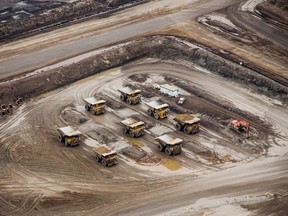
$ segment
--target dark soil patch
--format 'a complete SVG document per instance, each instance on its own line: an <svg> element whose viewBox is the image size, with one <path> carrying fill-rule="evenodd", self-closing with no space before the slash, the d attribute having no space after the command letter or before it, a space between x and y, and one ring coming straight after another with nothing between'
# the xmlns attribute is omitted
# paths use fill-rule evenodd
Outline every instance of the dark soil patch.
<svg viewBox="0 0 288 216"><path fill-rule="evenodd" d="M130 79L137 82L142 83L146 81L147 79L147 75L139 74L134 74L128 77L130 78Z"/></svg>
<svg viewBox="0 0 288 216"><path fill-rule="evenodd" d="M288 26L288 7L287 0L268 0L256 6L256 10L260 13L263 18L267 18Z"/></svg>

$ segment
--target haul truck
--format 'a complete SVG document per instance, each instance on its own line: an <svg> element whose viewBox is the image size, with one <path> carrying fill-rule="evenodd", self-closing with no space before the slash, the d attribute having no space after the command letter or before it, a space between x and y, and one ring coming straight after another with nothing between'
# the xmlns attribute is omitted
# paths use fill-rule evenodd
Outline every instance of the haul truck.
<svg viewBox="0 0 288 216"><path fill-rule="evenodd" d="M121 89L119 89L117 90L121 93L120 98L122 101L126 101L127 103L131 105L132 104L136 104L141 102L141 90L136 89L136 90L133 89L129 87L125 87Z"/></svg>
<svg viewBox="0 0 288 216"><path fill-rule="evenodd" d="M75 130L71 127L69 126L65 126L67 127L62 127L57 129L58 133L59 131L59 136L58 138L60 142L64 142L65 146L75 146L79 144L80 140L81 131Z"/></svg>
<svg viewBox="0 0 288 216"><path fill-rule="evenodd" d="M184 131L184 133L189 134L193 134L199 132L199 128L200 124L199 125L200 119L189 114L179 114L174 117L174 121L176 121L176 129L179 131Z"/></svg>
<svg viewBox="0 0 288 216"><path fill-rule="evenodd" d="M146 103L149 108L148 111L149 115L151 115L156 119L162 119L168 117L169 113L169 105L165 103L166 104L163 104L157 101L152 101L148 103Z"/></svg>
<svg viewBox="0 0 288 216"><path fill-rule="evenodd" d="M142 135L144 135L145 125L145 123L141 121L138 121L132 118L129 118L122 121L121 122L122 126L123 124L123 131L124 133L128 133L130 136L131 137L138 137Z"/></svg>
<svg viewBox="0 0 288 216"><path fill-rule="evenodd" d="M94 97L92 97L84 99L85 104L85 108L86 110L91 112L93 115L97 115L100 114L105 113L106 109L106 101L104 100L98 100Z"/></svg>
<svg viewBox="0 0 288 216"><path fill-rule="evenodd" d="M101 163L104 166L109 166L109 167L115 164L116 164L118 156L117 157L117 152L104 145L100 146L92 149L95 154L96 161Z"/></svg>
<svg viewBox="0 0 288 216"><path fill-rule="evenodd" d="M180 153L182 148L182 144L183 140L179 138L177 138L170 134L165 134L156 138L155 139L159 142L157 146L158 150L162 152L163 151L168 155L175 155Z"/></svg>

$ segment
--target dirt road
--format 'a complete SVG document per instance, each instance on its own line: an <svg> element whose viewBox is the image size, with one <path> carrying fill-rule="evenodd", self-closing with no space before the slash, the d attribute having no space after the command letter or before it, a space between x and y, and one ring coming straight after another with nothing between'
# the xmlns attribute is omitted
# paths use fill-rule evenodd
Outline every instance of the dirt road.
<svg viewBox="0 0 288 216"><path fill-rule="evenodd" d="M248 201L247 194L256 194L260 197L257 199L263 199L259 194L263 195L271 193L271 191L280 191L285 188L287 194L288 184L288 175L287 155L280 159L271 158L257 163L241 165L231 169L214 173L198 179L183 178L181 183L168 187L151 192L141 194L130 199L124 200L107 207L96 208L84 215L121 215L126 216L141 215L196 215L204 211L209 212L209 206L215 208L215 202L217 207L230 205L233 206L241 205L241 201L230 202L237 197L241 196L247 198L243 203ZM229 214L240 215L245 215L248 213L243 210L239 212L235 206L234 208L224 211L219 211L218 214L229 215ZM196 201L205 198L206 206L197 205ZM287 208L282 211L284 212L276 215L285 215L288 209ZM267 213L270 207L266 206ZM271 199L268 196L267 200ZM256 202L254 200L250 202Z"/></svg>
<svg viewBox="0 0 288 216"><path fill-rule="evenodd" d="M202 1L193 1L183 0L181 1L155 1L119 12L115 14L111 17L84 22L76 25L47 33L23 40L14 42L6 45L2 45L0 49L0 74L2 78L24 72L34 70L70 57L74 56L102 47L126 40L130 40L136 37L159 29L168 27L187 20L195 18L200 15L226 7L240 1L234 0L221 0L221 2L213 0L204 2ZM162 10L166 15L158 17Z"/></svg>
<svg viewBox="0 0 288 216"><path fill-rule="evenodd" d="M38 97L24 104L13 116L0 125L1 155L1 212L7 215L33 215L46 214L61 215L65 214L74 215L153 215L193 203L200 198L221 195L228 197L237 195L275 193L286 188L287 178L287 126L288 113L286 107L271 99L246 90L245 86L228 81L221 77L190 65L182 66L176 63L163 63L149 60L119 68L108 71ZM252 139L236 141L243 138L224 127L212 127L203 125L200 133L191 137L175 131L170 118L160 122L147 115L145 102L155 97L143 99L143 104L133 107L120 103L117 89L127 82L145 87L152 81L163 82L166 75L182 80L196 86L211 96L240 107L249 112L272 124L275 135L264 130L254 124L257 132L252 134ZM163 128L184 139L186 143L182 154L171 159L157 151L154 138ZM119 121L132 115L142 118L152 126L144 137L133 141L123 134ZM120 161L117 166L106 169L95 161L91 148L104 143L120 151ZM56 128L68 124L79 129L84 135L81 145L75 148L67 148L57 141ZM101 116L93 116L85 111L82 99L93 95L100 96L109 101L107 113ZM231 163L223 164L210 161L209 152L216 152L219 157L228 155L241 163L238 167ZM144 82L139 83L130 79L131 75L144 77ZM263 154L269 157L251 164L247 163ZM276 152L272 149L265 152L266 144L270 146L279 146ZM201 99L194 98L192 103L197 104ZM183 91L188 100L191 94ZM205 115L208 110L203 110L199 115ZM226 111L218 106L219 112ZM253 151L258 148L263 149L258 152ZM232 204L241 205L241 201ZM216 124L211 121L210 125ZM206 153L202 154L200 149Z"/></svg>
<svg viewBox="0 0 288 216"><path fill-rule="evenodd" d="M209 43L214 49L219 42L218 52L225 56L227 50L244 55L251 52L246 58L252 57L256 66L270 65L271 73L276 71L286 72L284 63L274 68L273 61L262 63L262 57L269 58L270 53L264 49L247 48L251 42L240 42L226 33L227 39L215 34L190 20L196 17L241 2L235 0L179 1L169 0L167 1L154 1L116 13L112 16L97 20L92 20L41 35L36 36L0 46L0 79L39 68L38 75L49 73L41 67L74 56L79 58L65 62L81 69L81 65L71 63L82 59L78 55L94 49L156 32L167 32L193 39L202 34L201 43L207 45L199 57L197 62L190 59L188 54L185 58L177 58L180 44L170 49L171 55L140 59L59 88L33 98L25 99L25 103L15 109L13 115L0 116L0 215L134 215L163 215L168 216L207 215L287 215L288 179L288 108L284 101L267 88L267 83L272 83L270 88L281 88L281 85L267 76L263 85L259 86L260 79L256 71L250 72L247 83L231 73L216 73L229 67L228 60L232 55L227 55L225 60L213 54L214 58L225 63L221 68L214 65L203 68L212 57L208 58ZM170 156L158 151L156 137L164 133L170 133L184 140L181 155ZM201 119L200 133L189 135L175 129L174 116L180 113L191 113ZM92 149L104 144L117 151L119 156L118 164L108 168L96 162ZM68 148L58 141L57 127L69 125L82 132L80 146ZM145 135L136 139L124 134L120 121L131 116L146 123ZM143 97L140 104L132 106L120 100L118 89L127 85L141 89ZM158 121L148 114L146 102L157 100L170 104L170 116ZM83 99L93 96L107 100L106 114L95 116L85 110ZM168 83L179 89L181 97L185 97L186 101L182 106L178 104L178 98L171 98L155 89L153 85ZM251 124L250 134L239 133L228 128L228 123L234 119L248 120ZM173 38L196 50L201 48L181 38ZM67 80L69 75L63 72L66 64L57 64L63 70L55 71ZM104 62L109 62L102 51L95 51L94 55L102 53ZM278 51L271 50L274 59ZM234 72L241 74L241 69L237 68ZM245 22L249 27L254 23ZM226 50L220 50L221 44ZM178 28L171 28L176 23Z"/></svg>

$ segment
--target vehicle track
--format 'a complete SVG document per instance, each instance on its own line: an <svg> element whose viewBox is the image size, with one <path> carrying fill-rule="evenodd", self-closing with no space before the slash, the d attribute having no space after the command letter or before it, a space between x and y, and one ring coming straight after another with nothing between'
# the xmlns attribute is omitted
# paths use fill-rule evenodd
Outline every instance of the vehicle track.
<svg viewBox="0 0 288 216"><path fill-rule="evenodd" d="M5 135L4 144L0 146L0 151L6 154L1 161L1 176L7 173L9 174L0 180L0 184L12 187L6 195L0 194L0 198L5 201L7 197L19 194L20 188L25 188L26 196L32 190L37 190L38 195L30 198L22 198L20 203L16 205L21 211L33 214L33 210L38 209L45 212L46 208L41 206L44 198L62 195L63 191L71 191L64 199L73 200L71 203L79 201L79 206L87 210L94 208L92 200L95 199L96 194L104 197L108 194L113 197L101 202L98 206L104 203L119 202L120 194L128 199L146 190L146 194L153 189L176 185L191 178L191 176L200 175L204 172L212 173L225 168L215 165L205 164L185 153L192 150L192 143L200 137L197 142L201 145L203 140L216 139L221 134L205 127L197 136L189 136L176 131L176 134L188 141L189 145L184 145L184 154L172 158L190 171L186 175L169 172L170 176L165 178L167 170L163 169L155 173L153 167L133 164L120 154L120 163L116 166L108 168L103 167L95 161L90 147L82 143L77 148L65 148L63 144L58 142L56 128L68 124L70 120L64 120L62 112L68 107L91 120L78 125L81 127L86 124L103 124L116 137L120 138L124 135L119 124L122 117L117 116L122 110L116 110L110 107L105 115L93 116L83 108L83 98L99 95L105 95L122 106L140 114L153 123L163 124L173 129L169 119L159 121L147 115L145 105L129 106L118 99L117 88L122 85L122 80L127 80L130 75L139 74L151 75L155 73L160 76L169 75L198 84L201 89L215 95L220 98L233 101L233 95L229 97L223 92L223 88L231 93L239 95L245 99L243 103L247 103L244 96L256 97L254 93L243 91L241 85L230 84L222 77L197 70L168 63L157 63L150 65L132 65L118 69L113 69L98 75L86 78L66 87L42 95L27 102L22 109L18 109L7 121L0 124L0 138ZM288 132L283 127L286 123L288 114L286 110L265 101L254 100L243 109L249 109L253 106L256 110L256 114L260 115L258 111L265 107L265 111L261 118L268 119L275 117L271 123L273 127L278 129L280 143L286 141L284 134ZM159 153L154 144L154 136L147 134L139 140L149 147L156 156L169 159L166 155ZM231 149L231 154L238 151L241 147L228 144L232 134L229 130L229 137L219 138L219 145L223 145L227 149ZM275 144L273 133L266 137L262 135L255 144L263 145L260 142L268 142L271 146ZM14 206L6 205L0 208L4 212L11 212ZM241 154L245 155L247 161L255 158L242 149ZM35 180L35 182L23 181L23 175ZM92 199L90 204L84 203L83 196ZM72 192L84 194L77 199ZM61 213L66 214L68 209L62 209ZM266 111L277 109L277 112ZM221 86L216 88L215 82ZM206 91L208 85L210 92ZM261 131L261 127L256 129ZM51 213L47 207L47 212Z"/></svg>

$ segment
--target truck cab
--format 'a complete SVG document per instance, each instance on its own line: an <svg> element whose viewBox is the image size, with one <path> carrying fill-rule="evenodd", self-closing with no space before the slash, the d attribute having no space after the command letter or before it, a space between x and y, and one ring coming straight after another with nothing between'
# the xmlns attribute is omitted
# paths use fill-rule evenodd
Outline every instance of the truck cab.
<svg viewBox="0 0 288 216"><path fill-rule="evenodd" d="M182 150L182 144L183 140L179 138L172 136L174 135L169 134L165 134L161 136L155 138L158 142L158 143L157 147L160 152L164 152L163 151L168 155L174 155L179 154Z"/></svg>
<svg viewBox="0 0 288 216"><path fill-rule="evenodd" d="M147 104L148 108L149 107L148 111L149 115L151 115L156 119L162 119L168 117L170 109L169 111L169 105L165 103L166 104L163 104L158 101L152 101L148 103Z"/></svg>
<svg viewBox="0 0 288 216"><path fill-rule="evenodd" d="M115 164L116 164L117 158L118 160L117 152L108 147L104 145L97 147L93 149L94 153L95 153L95 157L96 161L101 163L104 166L109 166L109 167Z"/></svg>
<svg viewBox="0 0 288 216"><path fill-rule="evenodd" d="M71 127L69 126L65 126L67 127L62 127L57 129L57 130L59 133L59 134L58 138L60 142L64 142L65 146L75 146L79 144L80 140L81 132L77 130L75 130Z"/></svg>
<svg viewBox="0 0 288 216"><path fill-rule="evenodd" d="M94 115L98 115L104 113L105 113L106 109L106 101L104 100L98 100L94 97L92 97L84 99L85 105L85 110L89 111Z"/></svg>
<svg viewBox="0 0 288 216"><path fill-rule="evenodd" d="M179 114L174 117L174 121L176 121L176 129L180 131L182 131L187 134L193 134L199 132L200 124L200 119L196 117L189 114Z"/></svg>
<svg viewBox="0 0 288 216"><path fill-rule="evenodd" d="M131 137L138 137L142 135L144 135L145 125L145 123L141 121L138 121L132 118L129 118L122 121L121 122L122 126L123 124L123 131L124 133L128 133L130 136Z"/></svg>
<svg viewBox="0 0 288 216"><path fill-rule="evenodd" d="M121 93L120 98L121 100L126 102L131 105L132 104L136 104L141 102L141 96L142 98L141 91L142 90L137 89L133 89L129 87L125 87L121 89L119 89L117 90Z"/></svg>

